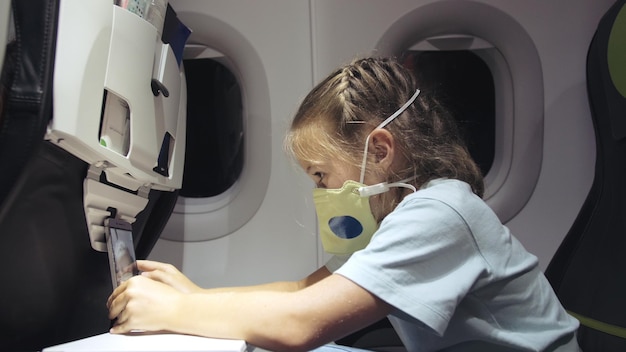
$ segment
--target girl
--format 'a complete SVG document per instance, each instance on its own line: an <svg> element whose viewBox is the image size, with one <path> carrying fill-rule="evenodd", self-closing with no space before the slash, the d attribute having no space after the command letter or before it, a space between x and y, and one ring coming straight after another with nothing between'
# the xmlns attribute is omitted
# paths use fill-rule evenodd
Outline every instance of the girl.
<svg viewBox="0 0 626 352"><path fill-rule="evenodd" d="M286 139L286 147L316 184L314 196L321 238L325 250L335 255L326 265L299 282L283 282L251 287L203 290L192 283L171 265L139 260L138 265L143 274L127 281L114 291L108 301L111 319L117 318L112 333L124 333L133 329L162 330L215 337L244 339L253 345L272 350L308 350L330 342L388 316L408 351L578 351L575 334L579 323L565 312L537 265L537 258L527 252L482 200L483 180L479 170L466 149L449 114L425 92L420 92L412 75L393 59L366 58L358 60L334 72L308 94L296 115Z"/></svg>

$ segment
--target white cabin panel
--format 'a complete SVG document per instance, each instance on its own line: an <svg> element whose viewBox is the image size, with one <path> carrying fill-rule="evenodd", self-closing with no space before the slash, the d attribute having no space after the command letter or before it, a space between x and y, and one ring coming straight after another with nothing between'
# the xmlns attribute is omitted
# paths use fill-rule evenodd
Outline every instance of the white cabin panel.
<svg viewBox="0 0 626 352"><path fill-rule="evenodd" d="M397 54L439 35L472 36L493 46L493 51L502 54L485 57L496 81L498 104L495 166L487 175L487 201L528 249L539 257L541 267L545 268L573 222L589 190L594 175L595 143L586 92L585 64L588 47L599 20L614 1L610 0L583 0L565 5L535 0L520 2L448 0L398 0L386 2L376 0L222 1L205 2L173 0L172 4L181 18L194 31L188 43L203 45L224 54L242 88L245 114L246 162L240 181L221 198L226 205L208 202L204 207L219 209L200 215L193 208L175 212L150 258L174 263L202 286L215 286L300 278L322 264L325 259L316 236L315 212L310 192L313 185L282 151L283 136L300 101L309 90L335 68L355 58L375 54ZM411 21L427 10L438 16L427 23ZM516 50L529 57L520 61ZM527 47L517 44L521 38ZM461 16L453 21L450 16Z"/></svg>
<svg viewBox="0 0 626 352"><path fill-rule="evenodd" d="M218 206L210 203L225 201L212 199L192 199L187 203L196 203L188 213L181 212L181 207L175 210L158 243L151 254L151 259L174 263L201 286L216 286L301 278L318 267L318 257L314 208L307 198L313 184L283 153L283 138L299 102L312 87L309 6L307 1L249 1L243 2L221 1L202 2L192 1L171 1L172 5L183 22L193 30L188 45L203 45L218 51L224 55L241 86L244 109L244 166L239 181L225 193L228 200ZM196 209L214 207L210 212Z"/></svg>
<svg viewBox="0 0 626 352"><path fill-rule="evenodd" d="M400 27L399 22L406 21L402 26L410 25L406 17L413 13L417 19L420 10L431 11L434 16L442 16L441 20L432 20L425 30L424 36L435 34L454 34L474 35L485 29L471 27L463 28L455 22L446 21L450 14L461 16L459 9L484 8L494 13L500 12L507 20L492 30L500 33L483 32L490 36L505 37L512 27L504 24L515 23L531 41L539 60L541 76L537 88L543 92L539 97L544 100L539 113L543 113L540 126L528 126L530 133L505 142L516 144L514 155L527 156L525 148L534 149L537 142L541 144L540 152L528 160L532 163L541 163L526 169L523 164L511 168L508 178L533 178L533 185L526 194L517 195L514 186L494 205L487 200L497 213L510 202L519 203L519 209L504 219L513 232L529 250L539 257L541 267L545 268L572 224L590 188L594 173L595 143L586 92L585 64L588 47L599 20L614 1L609 0L595 1L590 0L573 2L566 5L535 0L521 2L445 0L441 1L396 1L392 3L373 0L350 0L344 1L312 0L314 66L315 80L321 79L336 66L351 61L354 57L380 53L379 47L386 48L388 39L397 40L396 46L404 42L407 48L423 38L419 32L413 33L414 39L406 37L396 38L392 35L406 36L410 29ZM507 50L515 50L516 39L513 35L510 43L502 42L505 47L494 46L506 57ZM476 16L465 23L480 25L480 12L467 11L467 16ZM513 84L511 95L528 88ZM486 26L493 24L493 17L484 20ZM539 140L533 130L542 131L543 136ZM535 169L539 174L523 174L530 169ZM414 22L415 27L420 27L422 22ZM513 99L512 104L521 104ZM519 120L515 123L529 123Z"/></svg>

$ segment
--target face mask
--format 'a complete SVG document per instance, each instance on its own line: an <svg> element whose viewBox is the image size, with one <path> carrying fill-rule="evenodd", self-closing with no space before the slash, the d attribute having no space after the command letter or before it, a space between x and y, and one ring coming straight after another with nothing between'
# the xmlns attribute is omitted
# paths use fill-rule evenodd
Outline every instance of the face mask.
<svg viewBox="0 0 626 352"><path fill-rule="evenodd" d="M363 160L361 169L360 182L350 180L346 181L340 189L324 189L318 188L313 190L313 200L316 208L320 237L325 251L330 254L341 255L348 255L365 248L378 228L378 224L373 215L370 208L369 197L386 192L392 187L405 187L416 191L415 187L404 182L410 181L412 178L389 184L385 182L369 186L363 185L370 134L366 140ZM397 111L382 122L375 129L383 128L408 108L418 96L420 91L418 89L413 96Z"/></svg>

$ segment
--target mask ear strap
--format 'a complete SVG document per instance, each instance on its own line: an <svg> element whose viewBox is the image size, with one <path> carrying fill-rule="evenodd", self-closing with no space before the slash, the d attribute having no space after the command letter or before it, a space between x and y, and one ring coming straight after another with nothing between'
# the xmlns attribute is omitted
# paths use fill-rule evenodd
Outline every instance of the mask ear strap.
<svg viewBox="0 0 626 352"><path fill-rule="evenodd" d="M367 197L383 193L388 191L392 187L401 187L410 189L414 192L417 191L416 187L405 182L412 180L416 177L412 177L400 181L389 184L385 182L373 185L360 187L358 189L359 195L362 197Z"/></svg>
<svg viewBox="0 0 626 352"><path fill-rule="evenodd" d="M407 109L415 100L421 91L418 88L413 95L403 106L390 116L377 126L374 130L383 128L397 117ZM371 132L366 138L364 151L362 164L361 166L360 183L364 182L365 169L367 158L367 154Z"/></svg>

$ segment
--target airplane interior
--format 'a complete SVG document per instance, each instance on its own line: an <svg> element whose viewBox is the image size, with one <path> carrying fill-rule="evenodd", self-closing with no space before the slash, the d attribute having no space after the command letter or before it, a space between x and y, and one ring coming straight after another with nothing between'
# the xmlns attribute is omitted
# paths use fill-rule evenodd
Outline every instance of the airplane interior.
<svg viewBox="0 0 626 352"><path fill-rule="evenodd" d="M112 326L105 303L112 290L107 219L112 218L131 224L135 257L171 263L201 287L237 286L300 279L330 260L319 241L311 180L285 155L283 139L302 98L333 69L360 56L394 57L416 73L423 92L443 92L466 138L470 153L485 176L485 201L527 250L538 257L540 266L566 310L580 321L577 339L583 351L626 351L626 258L623 254L626 243L626 163L626 0L575 0L571 2L474 0L267 0L263 1L123 0L0 0L0 266L6 268L0 298L0 351L35 351L105 333ZM374 351L405 351L388 321L384 320L335 342Z"/></svg>

